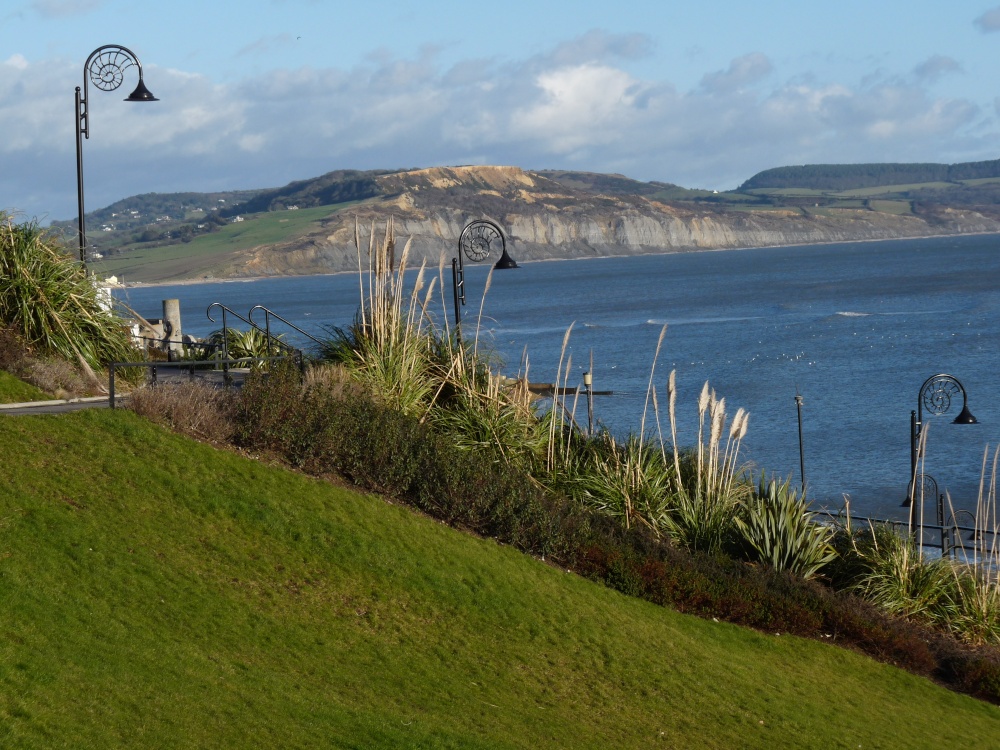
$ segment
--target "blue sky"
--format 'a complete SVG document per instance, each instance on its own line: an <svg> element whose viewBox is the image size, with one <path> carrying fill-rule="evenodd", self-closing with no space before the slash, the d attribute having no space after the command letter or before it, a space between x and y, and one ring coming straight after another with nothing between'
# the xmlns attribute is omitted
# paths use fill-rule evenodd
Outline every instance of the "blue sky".
<svg viewBox="0 0 1000 750"><path fill-rule="evenodd" d="M713 189L730 189L762 169L790 164L883 161L956 162L1000 158L1000 6L994 1L867 0L668 3L661 0L623 2L553 1L370 3L285 0L122 2L115 0L7 0L0 12L0 208L43 220L75 217L76 176L72 99L89 53L103 44L121 44L137 54L157 103L123 103L136 82L134 68L116 92L90 91L91 138L84 143L87 204L91 210L136 193L273 187L340 168L389 168L482 163L623 173L631 177Z"/></svg>

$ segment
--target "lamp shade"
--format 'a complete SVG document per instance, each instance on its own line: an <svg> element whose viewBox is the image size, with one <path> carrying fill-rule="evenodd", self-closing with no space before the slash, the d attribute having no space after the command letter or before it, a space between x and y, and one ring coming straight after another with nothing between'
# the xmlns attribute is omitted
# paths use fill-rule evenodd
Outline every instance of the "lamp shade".
<svg viewBox="0 0 1000 750"><path fill-rule="evenodd" d="M517 263L511 258L504 246L503 252L500 258L494 266L494 268L499 270L506 269L511 269L518 268Z"/></svg>
<svg viewBox="0 0 1000 750"><path fill-rule="evenodd" d="M134 102L159 101L148 89L145 85L141 77L140 78L138 84L133 92L128 97L125 101Z"/></svg>
<svg viewBox="0 0 1000 750"><path fill-rule="evenodd" d="M953 420L953 424L977 424L978 422L977 418L973 415L966 405L963 405L963 408L959 415Z"/></svg>

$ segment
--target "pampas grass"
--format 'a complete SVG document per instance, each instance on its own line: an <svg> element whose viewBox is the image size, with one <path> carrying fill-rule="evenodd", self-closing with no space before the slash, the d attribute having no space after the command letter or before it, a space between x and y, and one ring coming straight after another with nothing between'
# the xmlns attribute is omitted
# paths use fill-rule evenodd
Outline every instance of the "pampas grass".
<svg viewBox="0 0 1000 750"><path fill-rule="evenodd" d="M997 509L997 473L1000 460L1000 449L995 450L991 463L989 446L984 449L980 486L976 506L972 547L967 547L959 534L957 540L958 559L952 564L954 584L946 614L946 619L951 630L972 643L1000 643L1000 533ZM945 497L953 518L955 513L950 496Z"/></svg>
<svg viewBox="0 0 1000 750"><path fill-rule="evenodd" d="M749 416L742 408L738 410L727 432L727 418L724 398L719 398L706 381L698 398L698 439L694 450L685 457L677 444L676 411L676 376L672 372L667 384L669 417L671 426L673 461L675 468L675 503L664 518L662 528L673 541L682 547L713 552L720 551L733 534L738 511L751 495L752 488L739 461L739 448L748 430Z"/></svg>
<svg viewBox="0 0 1000 750"><path fill-rule="evenodd" d="M342 364L354 379L382 403L432 424L452 437L461 448L490 450L499 460L530 470L544 451L548 421L535 413L526 380L509 380L492 369L488 353L483 350L479 336L484 307L481 301L474 339L468 344L459 338L460 332L450 330L443 295L440 319L431 312L435 291L443 286L444 268L443 255L437 278L426 281L426 266L422 263L408 292L404 286L411 243L409 239L398 255L393 221L389 220L380 239L373 224L368 234L367 249L361 243L362 231L356 221L355 238L358 260L361 304L355 324L347 331L335 330L333 340L321 347L321 354ZM492 281L492 273L487 279L484 300Z"/></svg>

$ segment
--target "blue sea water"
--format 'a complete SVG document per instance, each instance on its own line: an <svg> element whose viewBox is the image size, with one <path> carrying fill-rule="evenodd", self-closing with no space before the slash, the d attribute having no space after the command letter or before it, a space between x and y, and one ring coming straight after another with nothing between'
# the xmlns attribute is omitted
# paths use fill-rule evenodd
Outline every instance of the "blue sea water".
<svg viewBox="0 0 1000 750"><path fill-rule="evenodd" d="M554 381L564 336L572 325L567 352L572 358L569 386L578 385L593 356L594 389L614 391L614 395L595 398L595 418L618 435L640 430L657 341L663 325L668 327L653 377L660 405L666 405L665 385L670 370L677 370L679 443L692 444L697 434L697 398L705 380L725 399L730 415L740 406L750 411L750 426L740 456L762 468L801 483L796 395L801 393L805 474L810 499L837 509L849 495L854 513L899 518L909 472L909 420L923 382L934 373L951 373L963 383L979 425L951 425L962 404L941 417L926 416L928 443L925 469L961 508L975 504L985 449L1000 444L1000 392L997 326L1000 321L1000 236L966 236L942 238L526 263L516 270L495 272L479 318L480 301L489 266L467 264L468 303L462 315L467 337L476 325L506 363L507 374L516 375L526 352L532 382ZM162 299L180 299L184 332L201 336L219 327L204 316L209 303L219 301L244 315L254 304L263 304L311 333L349 324L358 308L360 282L355 274L132 288L121 293L140 314L160 318ZM450 273L444 280L446 308L436 296L438 315L452 317ZM650 409L645 434L655 434L656 422ZM585 422L587 413L581 399L576 416Z"/></svg>

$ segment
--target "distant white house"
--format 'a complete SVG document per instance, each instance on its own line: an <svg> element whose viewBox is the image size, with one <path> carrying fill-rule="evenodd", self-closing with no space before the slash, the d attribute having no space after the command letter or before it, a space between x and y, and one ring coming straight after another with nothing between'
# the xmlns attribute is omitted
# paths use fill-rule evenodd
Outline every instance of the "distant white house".
<svg viewBox="0 0 1000 750"><path fill-rule="evenodd" d="M232 223L236 223L243 222L244 218L238 215L232 220L231 224Z"/></svg>
<svg viewBox="0 0 1000 750"><path fill-rule="evenodd" d="M287 207L287 210L299 210L299 207L296 205L292 205Z"/></svg>

